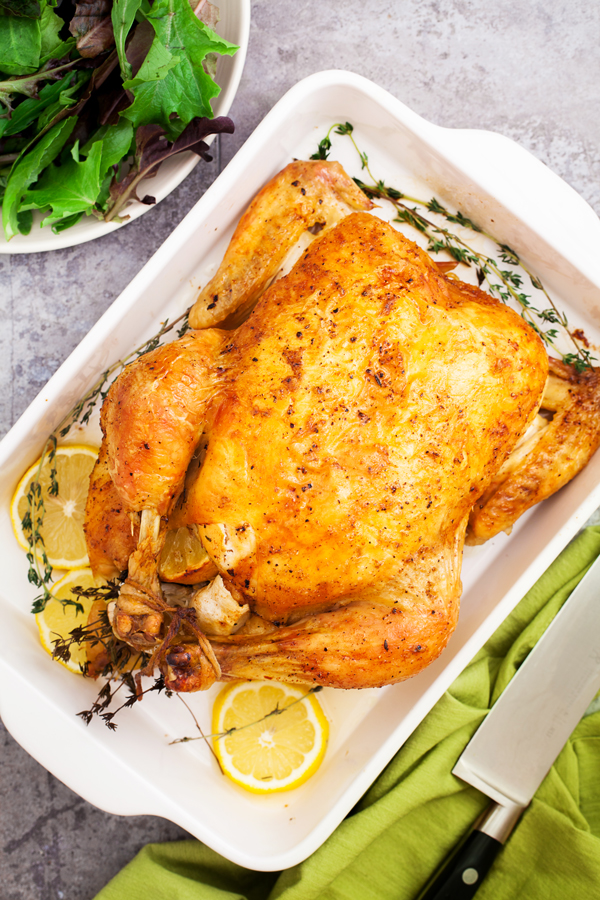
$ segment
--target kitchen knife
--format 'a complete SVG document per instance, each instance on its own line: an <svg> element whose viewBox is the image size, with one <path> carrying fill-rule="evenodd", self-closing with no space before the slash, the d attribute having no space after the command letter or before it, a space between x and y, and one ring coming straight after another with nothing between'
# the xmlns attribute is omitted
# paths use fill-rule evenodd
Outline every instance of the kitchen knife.
<svg viewBox="0 0 600 900"><path fill-rule="evenodd" d="M473 897L522 812L528 805L559 753L600 687L600 558L598 558L570 596L492 708L455 765L453 773L489 796L494 801L472 832L421 896L421 900L466 900Z"/></svg>

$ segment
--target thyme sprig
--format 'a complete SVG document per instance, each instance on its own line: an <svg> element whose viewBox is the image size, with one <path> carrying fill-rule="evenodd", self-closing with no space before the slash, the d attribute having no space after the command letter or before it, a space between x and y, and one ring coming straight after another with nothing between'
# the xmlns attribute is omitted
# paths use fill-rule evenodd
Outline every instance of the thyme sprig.
<svg viewBox="0 0 600 900"><path fill-rule="evenodd" d="M184 313L171 322L167 319L162 323L158 332L138 347L103 371L96 382L78 402L68 414L55 432L61 437L65 437L74 425L87 425L94 410L98 404L103 402L112 383L125 367L142 356L158 348L163 337L174 329L177 324L182 323L177 332L178 337L182 337L190 328L188 319L191 306Z"/></svg>
<svg viewBox="0 0 600 900"><path fill-rule="evenodd" d="M28 581L42 590L42 594L35 598L31 611L35 613L41 612L52 595L47 585L51 582L53 569L48 560L41 528L45 513L45 506L40 482L41 472L47 458L50 464L50 483L48 491L51 496L56 496L59 491L55 458L57 445L56 436L52 433L45 443L35 475L30 484L26 495L27 505L21 524L29 548L26 555L29 564L28 571ZM74 604L83 613L83 608L76 601L66 600L64 604Z"/></svg>
<svg viewBox="0 0 600 900"><path fill-rule="evenodd" d="M110 623L107 610L102 610L94 620L71 630L67 638L57 635L54 641L53 657L66 663L70 660L73 647L87 645L91 648L101 647L101 654L94 661L94 669L90 672L90 661L86 662L82 674L89 677L102 677L108 679L102 687L91 707L76 714L89 726L94 717L99 717L110 730L116 730L115 716L123 709L131 707L148 692L167 690L161 675L149 688L142 690L132 672L145 667L150 655L135 650L115 636ZM89 588L73 587L72 592L81 597L108 602L117 598L120 590L120 582L114 581L103 585ZM124 702L114 710L108 710L123 687L129 692ZM171 691L166 691L168 697Z"/></svg>
<svg viewBox="0 0 600 900"><path fill-rule="evenodd" d="M348 122L333 124L310 159L327 159L332 147L331 134L349 137L361 161L361 168L373 179L370 185L358 178L354 180L370 199L385 199L395 207L397 215L393 221L412 226L428 239L427 251L434 254L445 251L458 263L475 267L478 283L487 282L489 293L506 303L514 300L520 308L521 315L536 332L547 346L565 362L580 371L590 368L595 359L587 348L586 342L570 329L567 316L558 309L538 276L533 273L512 248L499 242L470 218L460 212L452 213L434 197L427 201L409 195L385 184L383 180L375 178L370 169L368 155L358 147L353 134L353 125ZM419 207L451 223L481 234L496 244L500 262L513 268L502 268L496 259L475 249L464 239L448 228L427 217ZM524 291L523 275L514 268L520 268L528 277L533 289L541 293L549 305L541 310L533 304L531 295ZM560 328L573 346L573 352L563 353L555 344Z"/></svg>
<svg viewBox="0 0 600 900"><path fill-rule="evenodd" d="M27 576L30 583L41 589L42 593L33 599L31 612L41 613L50 599L58 599L64 606L75 605L81 613L84 609L76 600L56 598L52 591L53 570L48 560L41 531L45 513L45 509L40 480L41 472L47 460L50 464L49 476L50 480L49 493L53 496L58 496L59 488L55 458L58 441L63 438L77 425L84 426L88 424L94 410L106 397L111 384L127 365L160 346L163 337L180 324L177 334L181 338L189 329L189 309L171 322L167 319L162 323L158 332L124 357L118 360L101 373L97 381L69 412L47 439L44 445L38 467L27 492L27 507L20 524L28 544L27 557L29 565Z"/></svg>
<svg viewBox="0 0 600 900"><path fill-rule="evenodd" d="M284 706L277 704L273 709L258 720L239 726L234 726L222 732L216 732L206 735L202 733L198 736L186 737L175 739L169 745L192 742L192 741L213 739L217 740L228 736L232 734L255 726L264 722L273 717L281 715L294 706L304 701L309 695L318 693L323 690L323 686L319 685L309 689L305 695L294 700L290 703Z"/></svg>

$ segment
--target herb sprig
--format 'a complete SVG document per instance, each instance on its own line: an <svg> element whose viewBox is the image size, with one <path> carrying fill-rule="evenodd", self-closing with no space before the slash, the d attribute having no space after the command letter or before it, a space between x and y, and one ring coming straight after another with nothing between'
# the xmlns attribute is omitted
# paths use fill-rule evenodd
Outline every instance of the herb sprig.
<svg viewBox="0 0 600 900"><path fill-rule="evenodd" d="M222 732L217 732L209 734L200 733L200 735L191 737L187 736L170 741L171 745L182 743L186 743L199 740L217 739L221 739L238 732L255 726L261 724L269 719L283 714L292 707L304 701L309 695L318 693L323 690L323 686L319 685L310 688L305 695L294 700L285 706L281 707L277 704L272 710L257 720L240 726L234 726Z"/></svg>
<svg viewBox="0 0 600 900"><path fill-rule="evenodd" d="M346 122L333 124L310 159L327 159L332 147L331 134L349 137L361 161L361 169L367 172L373 182L367 184L359 178L353 179L370 199L386 199L396 208L395 222L412 226L428 239L427 251L434 254L445 251L457 262L475 268L479 286L486 282L489 293L507 304L512 300L518 305L522 316L552 351L564 361L580 372L590 368L595 360L584 342L570 328L566 314L558 309L538 276L533 273L512 248L499 242L470 218L459 212L452 213L434 197L428 201L410 196L374 177L369 166L368 155L359 148L354 137L352 123ZM426 216L424 210L449 222L481 234L497 244L499 261L512 268L503 268L495 258L479 251L452 230ZM523 273L527 276L532 288L543 296L548 306L540 309L533 303L532 296L524 290ZM574 348L571 352L564 353L555 345L560 329Z"/></svg>

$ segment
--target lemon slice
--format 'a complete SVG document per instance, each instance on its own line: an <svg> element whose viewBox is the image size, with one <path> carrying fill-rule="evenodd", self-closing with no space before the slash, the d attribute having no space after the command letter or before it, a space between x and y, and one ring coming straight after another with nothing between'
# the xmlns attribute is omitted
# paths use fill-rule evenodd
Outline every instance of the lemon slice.
<svg viewBox="0 0 600 900"><path fill-rule="evenodd" d="M43 611L37 614L35 618L39 629L42 646L52 655L54 648L54 640L58 637L67 638L73 629L87 624L90 610L94 602L92 598L80 597L72 593L72 588L76 586L87 588L97 585L90 568L82 568L69 571L63 578L52 586L53 599L48 601ZM71 657L68 662L58 661L71 671L80 674L87 659L85 644L71 646ZM84 612L78 612L76 607L71 605L64 606L59 600L74 600L82 604Z"/></svg>
<svg viewBox="0 0 600 900"><path fill-rule="evenodd" d="M215 751L224 772L237 784L254 793L268 793L293 789L302 784L316 771L324 756L328 737L328 722L315 696L299 686L268 682L238 682L227 687L218 696L214 704L212 728L213 734L222 734L232 728L241 729L222 737L213 739ZM264 719L272 710L291 707L284 712Z"/></svg>
<svg viewBox="0 0 600 900"><path fill-rule="evenodd" d="M164 546L161 555L159 565L159 576L164 581L185 584L195 584L212 579L217 573L217 569L192 527L181 527L167 532Z"/></svg>
<svg viewBox="0 0 600 900"><path fill-rule="evenodd" d="M89 486L89 478L98 454L97 448L81 445L57 447L55 459L58 495L50 494L50 481L51 465L47 455L39 473L39 481L45 512L39 529L50 565L55 568L62 569L80 568L89 564L83 526L86 502ZM22 523L29 510L27 495L32 482L37 477L40 459L21 478L11 502L11 519L17 541L26 550L30 549ZM39 549L36 554L41 558Z"/></svg>

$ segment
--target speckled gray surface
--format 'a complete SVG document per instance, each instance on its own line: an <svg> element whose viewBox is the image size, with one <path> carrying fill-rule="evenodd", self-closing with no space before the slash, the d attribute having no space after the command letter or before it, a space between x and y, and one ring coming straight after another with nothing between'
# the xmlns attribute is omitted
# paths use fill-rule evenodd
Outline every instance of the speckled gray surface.
<svg viewBox="0 0 600 900"><path fill-rule="evenodd" d="M339 4L310 0L253 0L251 38L245 73L231 113L236 123L236 135L222 139L223 162L227 162L273 105L298 79L325 68L346 68L373 79L429 120L448 127L483 128L501 132L527 147L582 194L600 214L600 44L600 7L585 0L533 2L501 0L493 5L482 0L372 0L347 0ZM201 166L168 198L142 218L103 239L76 248L30 256L0 256L0 434L4 434L67 355L183 217L217 173L216 163ZM148 841L177 839L186 835L178 827L154 817L121 818L103 813L79 798L30 758L0 726L0 897L6 900L88 900Z"/></svg>

